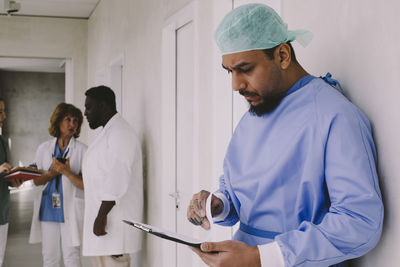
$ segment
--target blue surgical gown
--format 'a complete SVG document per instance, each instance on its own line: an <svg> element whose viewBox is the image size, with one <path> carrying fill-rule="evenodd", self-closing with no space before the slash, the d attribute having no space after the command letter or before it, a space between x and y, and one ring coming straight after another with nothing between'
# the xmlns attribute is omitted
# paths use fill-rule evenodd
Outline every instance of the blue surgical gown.
<svg viewBox="0 0 400 267"><path fill-rule="evenodd" d="M232 226L238 222L258 230L276 232L276 236L269 238L249 234L241 230L237 231L234 238L253 246L269 243L275 240L280 247L286 266L328 266L363 255L373 248L380 238L383 218L383 208L376 170L376 154L369 122L363 113L339 92L321 79L309 76L297 82L289 91L275 110L260 117L246 113L236 128L228 148L224 162L224 173L220 178L220 187L218 191L226 196L230 205L229 215L222 221L215 223L226 226Z"/></svg>

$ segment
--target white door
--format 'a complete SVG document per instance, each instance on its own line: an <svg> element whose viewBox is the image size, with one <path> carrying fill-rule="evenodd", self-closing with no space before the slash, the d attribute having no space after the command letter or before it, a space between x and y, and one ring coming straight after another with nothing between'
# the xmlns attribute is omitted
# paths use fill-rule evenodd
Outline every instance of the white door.
<svg viewBox="0 0 400 267"><path fill-rule="evenodd" d="M193 194L198 188L198 178L196 167L198 156L198 110L196 102L196 57L197 53L195 40L196 26L194 19L195 1L168 19L163 32L163 93L162 97L163 105L163 124L162 128L163 146L163 209L163 227L181 234L193 237L199 236L199 229L188 222L186 215L187 206ZM163 240L163 262L169 267L204 266L201 261L187 246Z"/></svg>
<svg viewBox="0 0 400 267"><path fill-rule="evenodd" d="M163 228L194 237L199 237L203 234L199 228L191 225L186 219L186 209L193 193L198 191L199 187L198 166L199 152L199 130L198 126L199 114L198 100L199 62L200 55L197 47L199 43L199 29L197 8L201 1L193 1L187 6L166 20L163 31L162 96L162 176L162 211L161 215ZM218 160L218 167L222 166L222 155L225 151L228 140L238 120L248 108L241 96L234 99L236 93L232 94L229 78L225 72L220 70L220 57L219 53L215 61L219 71L215 71L216 80L213 97L219 101L213 101L217 107L216 110L214 126L216 131L214 159ZM163 266L170 267L205 266L197 256L185 246L168 241L162 241ZM244 3L244 1L234 0L220 0L213 3L213 14L219 16L222 11L225 15L233 7ZM231 232L228 228L229 234L218 229L221 234L218 238L229 239ZM209 18L200 18L213 20L212 13ZM218 181L217 174L213 180Z"/></svg>
<svg viewBox="0 0 400 267"><path fill-rule="evenodd" d="M194 49L193 45L194 41L193 37L194 33L193 22L190 22L176 30L176 49L177 53L176 66L177 71L176 76L177 81L176 88L176 181L176 191L180 196L176 203L176 232L184 234L191 234L191 226L186 218L186 207L189 202L192 191L194 174L193 169L193 163L195 149L194 146L194 119L195 114L194 105L194 59L193 55ZM191 263L193 255L186 246L177 245L177 267L191 266Z"/></svg>

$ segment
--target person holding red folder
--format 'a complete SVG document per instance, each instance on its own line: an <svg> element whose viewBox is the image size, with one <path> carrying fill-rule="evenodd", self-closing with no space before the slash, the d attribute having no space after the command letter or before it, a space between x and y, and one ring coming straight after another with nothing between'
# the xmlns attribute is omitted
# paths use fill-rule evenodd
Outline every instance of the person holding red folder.
<svg viewBox="0 0 400 267"><path fill-rule="evenodd" d="M22 181L18 179L7 180L3 178L13 167L7 162L7 144L1 134L0 136L0 195L0 267L1 267L3 262L5 251L7 239L8 227L9 217L10 203L9 186L18 187L22 184ZM0 97L0 128L2 128L4 120L6 119L5 105L4 100Z"/></svg>

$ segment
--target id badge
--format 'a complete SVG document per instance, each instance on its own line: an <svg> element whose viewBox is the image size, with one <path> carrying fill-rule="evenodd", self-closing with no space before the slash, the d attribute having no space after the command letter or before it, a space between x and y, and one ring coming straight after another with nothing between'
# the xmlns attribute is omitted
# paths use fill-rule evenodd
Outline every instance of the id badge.
<svg viewBox="0 0 400 267"><path fill-rule="evenodd" d="M61 208L61 203L60 194L55 192L55 193L52 194L52 202L53 208Z"/></svg>

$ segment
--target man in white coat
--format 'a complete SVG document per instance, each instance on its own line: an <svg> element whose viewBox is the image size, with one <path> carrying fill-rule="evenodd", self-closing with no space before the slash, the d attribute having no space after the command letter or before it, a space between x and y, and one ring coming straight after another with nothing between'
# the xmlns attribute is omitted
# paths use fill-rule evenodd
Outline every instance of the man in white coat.
<svg viewBox="0 0 400 267"><path fill-rule="evenodd" d="M143 184L141 151L137 136L129 125L116 110L115 99L115 93L107 86L97 86L86 91L85 109L84 113L91 129L103 128L91 143L85 155L83 165L83 178L85 190L85 205L83 251L83 256L93 256L92 261L94 266L130 266L130 253L135 253L141 249L141 234L121 221L127 219L141 220L143 211Z"/></svg>

